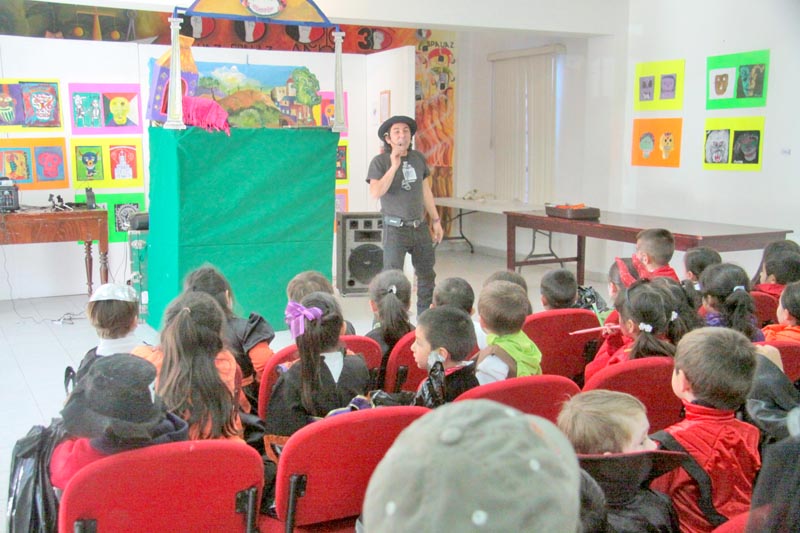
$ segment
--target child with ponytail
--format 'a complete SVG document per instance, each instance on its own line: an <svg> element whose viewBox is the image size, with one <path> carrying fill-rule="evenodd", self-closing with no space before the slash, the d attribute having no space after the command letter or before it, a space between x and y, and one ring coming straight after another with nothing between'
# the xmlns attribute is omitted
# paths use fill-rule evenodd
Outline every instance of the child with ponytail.
<svg viewBox="0 0 800 533"><path fill-rule="evenodd" d="M675 347L682 337L690 331L704 325L694 306L695 299L699 299L699 295L691 284L679 283L670 278L664 277L659 277L652 280L653 285L663 290L665 294L666 311L669 318L667 337Z"/></svg>
<svg viewBox="0 0 800 533"><path fill-rule="evenodd" d="M370 380L369 372L363 358L357 355L345 356L345 352L338 339L344 330L344 320L339 306L334 297L322 292L314 292L304 298L301 303L289 302L286 311L286 320L299 352L300 360L281 375L272 392L266 418L266 434L272 436L289 436L316 418L323 417L333 410L347 406L354 397L365 394Z"/></svg>
<svg viewBox="0 0 800 533"><path fill-rule="evenodd" d="M672 307L663 290L656 287L648 280L644 279L634 283L626 290L619 293L614 306L620 316L620 330L623 336L631 340L605 361L596 359L585 368L585 380L603 368L629 360L654 356L673 356L676 348L666 340L669 318L666 311Z"/></svg>
<svg viewBox="0 0 800 533"><path fill-rule="evenodd" d="M723 263L708 267L701 275L700 282L703 305L706 311L705 319L707 326L722 327L728 327L742 333L754 342L764 341L764 333L757 327L756 310L755 304L749 292L749 278L746 272L739 266L729 263Z"/></svg>
<svg viewBox="0 0 800 533"><path fill-rule="evenodd" d="M222 332L225 320L224 314L218 303L206 293L192 292L181 294L170 304L165 312L160 346L155 348L145 346L134 349L134 354L147 359L155 365L158 371L156 391L162 398L168 410L189 422L189 439L241 438L242 433L237 408L235 378L238 364L232 354L223 348Z"/></svg>
<svg viewBox="0 0 800 533"><path fill-rule="evenodd" d="M406 334L415 328L409 321L409 313L411 294L411 284L402 271L398 270L387 270L377 275L370 284L369 291L371 308L377 319L376 327L365 335L378 342L383 352L383 356L377 382L375 388L382 388L385 377L386 366L390 354L396 343Z"/></svg>

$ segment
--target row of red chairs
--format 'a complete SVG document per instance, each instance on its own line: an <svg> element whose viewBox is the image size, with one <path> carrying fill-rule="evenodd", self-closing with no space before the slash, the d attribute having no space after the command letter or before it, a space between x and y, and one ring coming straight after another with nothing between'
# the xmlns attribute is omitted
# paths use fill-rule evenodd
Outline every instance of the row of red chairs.
<svg viewBox="0 0 800 533"><path fill-rule="evenodd" d="M264 474L261 457L254 449L241 443L223 440L191 441L159 445L114 455L97 461L80 470L65 488L59 510L59 532L92 531L124 533L146 531L189 531L262 532L323 530L328 531L353 531L356 517L360 514L367 485L374 469L402 430L429 410L421 407L394 407L354 412L326 419L302 428L289 439L282 452L276 480L276 518L259 513Z"/></svg>

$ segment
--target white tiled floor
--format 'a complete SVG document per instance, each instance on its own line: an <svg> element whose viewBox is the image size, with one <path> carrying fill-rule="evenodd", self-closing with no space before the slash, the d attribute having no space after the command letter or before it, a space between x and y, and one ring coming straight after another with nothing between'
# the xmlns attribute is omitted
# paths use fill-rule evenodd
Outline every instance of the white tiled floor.
<svg viewBox="0 0 800 533"><path fill-rule="evenodd" d="M63 375L66 365L78 365L87 350L97 344L95 333L85 316L86 295L8 301L0 301L0 376L0 461L0 510L5 517L7 487L11 452L16 440L24 436L33 425L49 423L50 419L58 415L64 400ZM473 287L477 296L484 279L491 273L505 268L505 258L465 253L463 245L448 243L437 254L437 276L439 280L452 276L464 277ZM372 317L366 296L341 297L344 315L355 325L357 333L364 334L371 328ZM529 286L529 293L535 310L540 310L538 291L540 277L547 267L526 267L523 272ZM144 324L136 331L144 340L157 344L157 333ZM276 350L291 343L287 330L279 331L271 346ZM79 316L69 324L56 322L68 312ZM605 283L594 282L595 287L605 292ZM283 324L273 324L278 330Z"/></svg>

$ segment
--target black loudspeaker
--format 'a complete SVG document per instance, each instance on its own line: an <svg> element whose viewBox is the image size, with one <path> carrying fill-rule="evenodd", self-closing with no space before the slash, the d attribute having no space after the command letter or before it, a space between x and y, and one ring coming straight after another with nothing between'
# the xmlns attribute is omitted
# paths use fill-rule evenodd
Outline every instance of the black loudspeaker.
<svg viewBox="0 0 800 533"><path fill-rule="evenodd" d="M383 270L383 250L382 246L383 230L383 219L381 213L367 212L336 213L337 235L337 287L342 295L367 293L369 284L374 277Z"/></svg>

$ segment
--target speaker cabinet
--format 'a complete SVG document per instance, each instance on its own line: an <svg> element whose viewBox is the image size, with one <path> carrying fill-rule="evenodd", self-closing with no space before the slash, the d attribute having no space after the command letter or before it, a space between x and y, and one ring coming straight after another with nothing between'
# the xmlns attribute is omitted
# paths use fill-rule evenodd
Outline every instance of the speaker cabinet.
<svg viewBox="0 0 800 533"><path fill-rule="evenodd" d="M369 284L374 277L383 270L383 250L382 246L383 230L383 219L381 213L369 212L336 213L337 233L337 287L342 295L367 293Z"/></svg>

